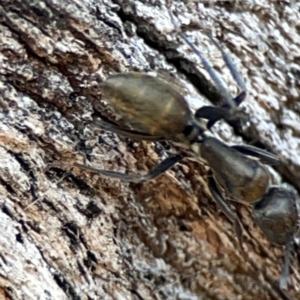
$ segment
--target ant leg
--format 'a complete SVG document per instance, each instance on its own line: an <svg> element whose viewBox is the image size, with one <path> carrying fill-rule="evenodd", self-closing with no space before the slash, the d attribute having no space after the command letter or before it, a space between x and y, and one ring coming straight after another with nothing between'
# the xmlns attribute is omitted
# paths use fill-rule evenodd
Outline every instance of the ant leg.
<svg viewBox="0 0 300 300"><path fill-rule="evenodd" d="M233 127L238 129L244 122L249 120L249 118L244 111L237 109L241 102L245 99L246 95L246 87L240 75L237 71L231 59L223 49L219 43L214 39L210 33L207 33L208 36L221 53L224 61L241 90L241 92L238 96L233 99L232 98L227 91L224 94L224 85L219 83L221 82L216 80L216 75L212 76L212 73L207 70L219 89L221 90L224 97L227 103L219 108L210 107L208 106L200 108L195 114L196 118L202 118L210 120L209 121L207 126L209 130L218 120L223 119Z"/></svg>
<svg viewBox="0 0 300 300"><path fill-rule="evenodd" d="M144 175L128 174L112 171L94 168L89 166L84 165L75 163L71 165L83 169L89 170L97 174L101 174L108 177L120 179L120 180L125 182L140 183L142 182L151 180L157 177L166 171L173 166L178 162L184 158L179 154L175 154L168 157L151 170L150 172Z"/></svg>
<svg viewBox="0 0 300 300"><path fill-rule="evenodd" d="M228 103L229 107L236 107L236 105L231 96L228 92L224 84L218 76L208 61L202 54L199 50L188 38L185 33L179 30L179 28L178 24L176 24L175 18L169 6L168 12L172 22L179 35L183 40L193 51L200 59L205 69L208 73L209 75L215 83L220 91L222 96L226 101Z"/></svg>
<svg viewBox="0 0 300 300"><path fill-rule="evenodd" d="M230 125L234 128L240 128L242 124L248 121L249 121L249 117L245 112L238 109L230 109L222 107L204 106L202 107L196 111L195 116L196 119L201 119L201 118L209 120L207 124L207 129L209 129L218 121L222 119L223 119Z"/></svg>
<svg viewBox="0 0 300 300"><path fill-rule="evenodd" d="M184 41L193 51L200 59L205 69L209 74L212 79L215 83L220 91L222 96L230 107L236 107L236 105L231 96L228 92L224 84L217 75L216 73L208 61L202 54L195 46L187 37L184 32L179 32L180 37L184 40Z"/></svg>
<svg viewBox="0 0 300 300"><path fill-rule="evenodd" d="M132 139L142 140L149 141L158 141L165 140L165 138L160 136L155 136L148 134L128 129L121 128L121 127L113 123L107 122L109 121L98 120L94 120L93 124L95 127L99 127L104 130L110 131L120 135L125 136Z"/></svg>
<svg viewBox="0 0 300 300"><path fill-rule="evenodd" d="M218 49L221 53L224 61L226 65L230 71L234 79L240 88L241 89L241 93L234 99L236 106L240 106L239 105L245 97L246 95L246 88L245 84L240 75L236 69L231 59L228 54L224 51L223 47L214 39L210 33L207 33L207 35Z"/></svg>
<svg viewBox="0 0 300 300"><path fill-rule="evenodd" d="M287 243L285 247L284 263L280 279L279 285L280 289L287 289L288 280L289 274L290 261L292 249L293 237L291 237L289 241Z"/></svg>
<svg viewBox="0 0 300 300"><path fill-rule="evenodd" d="M206 106L202 107L196 111L195 116L197 118L202 118L210 120L209 121L207 126L209 130L215 123L221 119L223 119L228 123L235 128L241 127L242 123L249 120L249 118L245 112L238 109L237 108L241 102L245 99L246 93L245 86L241 78L235 68L229 57L212 37L208 35L221 52L226 64L230 70L232 75L236 81L240 88L242 88L242 92L238 96L233 99L231 95L228 92L223 83L219 78L209 63L197 48L189 40L184 33L180 32L179 35L199 57L203 65L210 76L217 86L226 102L226 104L221 107Z"/></svg>
<svg viewBox="0 0 300 300"><path fill-rule="evenodd" d="M263 164L272 165L276 165L280 163L278 156L275 155L269 152L251 145L235 145L229 147L237 150L243 154L258 158Z"/></svg>
<svg viewBox="0 0 300 300"><path fill-rule="evenodd" d="M244 122L249 120L249 118L245 112L237 109L239 105L244 99L246 96L246 90L245 85L243 81L237 71L234 65L229 57L218 43L214 40L209 33L208 36L220 51L224 60L232 75L235 80L242 91L237 97L233 98L228 92L225 86L216 73L210 64L207 60L198 49L187 37L185 33L179 32L180 36L184 41L194 52L200 58L201 62L206 70L209 74L212 79L215 83L221 94L226 103L223 107L219 107L205 106L197 110L195 116L197 118L201 118L208 119L209 121L206 128L210 129L218 120L223 119L236 129L239 129ZM172 22L176 29L178 27L175 20L173 13L171 12L170 5L168 11Z"/></svg>
<svg viewBox="0 0 300 300"><path fill-rule="evenodd" d="M208 182L210 191L212 195L216 201L219 206L221 210L234 225L236 234L237 234L238 240L242 251L243 249L243 239L242 235L243 233L242 226L236 213L235 213L227 202L220 193L218 189L217 185L213 177L214 176L210 176Z"/></svg>

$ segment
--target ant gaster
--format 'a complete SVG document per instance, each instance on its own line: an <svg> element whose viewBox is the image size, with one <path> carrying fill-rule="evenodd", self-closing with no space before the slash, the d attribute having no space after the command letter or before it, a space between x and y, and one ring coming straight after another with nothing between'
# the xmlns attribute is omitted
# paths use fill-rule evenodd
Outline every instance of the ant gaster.
<svg viewBox="0 0 300 300"><path fill-rule="evenodd" d="M246 114L240 110L238 106L244 99L246 95L246 88L240 76L227 55L219 44L209 34L210 38L220 51L233 77L242 91L237 97L232 98L223 85L208 62L184 33L179 32L180 36L199 57L205 68L217 86L227 103L222 107L205 106L199 109L193 114L184 98L177 89L159 78L139 73L123 73L110 76L100 84L104 97L131 129L127 129L107 120L94 120L94 125L101 128L130 138L149 141L170 140L183 146L186 150L179 154L170 155L146 175L123 174L118 172L98 169L77 163L73 165L85 169L124 181L138 183L152 179L163 173L185 157L195 160L204 161L209 165L211 172L208 183L211 193L223 212L234 224L240 244L242 244L242 228L237 215L222 195L222 188L228 194L238 201L253 205L253 219L270 241L282 245L286 245L285 259L280 281L280 288L286 288L289 271L289 263L293 236L297 228L298 218L295 194L281 187L270 187L270 178L269 173L263 164L277 164L279 158L268 152L250 145L241 145L229 146L215 138L211 134L201 123L202 119L208 119L207 127L209 128L218 120L223 119L233 126L237 126L247 119ZM172 22L175 22L171 13Z"/></svg>

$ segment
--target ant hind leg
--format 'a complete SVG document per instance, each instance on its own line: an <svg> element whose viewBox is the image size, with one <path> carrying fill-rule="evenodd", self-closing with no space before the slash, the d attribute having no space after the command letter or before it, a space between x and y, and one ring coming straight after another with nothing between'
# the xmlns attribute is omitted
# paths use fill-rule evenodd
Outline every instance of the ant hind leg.
<svg viewBox="0 0 300 300"><path fill-rule="evenodd" d="M244 123L248 121L249 119L248 115L238 107L245 98L246 96L246 88L244 83L240 75L237 71L233 63L230 58L218 42L214 39L210 33L207 33L207 35L218 49L221 53L223 58L233 77L236 82L241 90L240 94L234 98L230 95L224 84L218 76L206 58L202 54L200 50L192 43L184 32L178 30L178 34L183 40L193 51L200 59L202 64L217 87L220 92L222 97L225 101L225 104L220 107L205 106L197 110L195 116L198 119L202 118L208 120L207 128L210 129L218 120L224 119L228 123L238 132ZM176 28L178 27L175 21L174 16L169 7L169 14L172 22Z"/></svg>
<svg viewBox="0 0 300 300"><path fill-rule="evenodd" d="M206 119L208 120L207 127L209 129L217 122L222 119L226 121L232 127L237 129L237 131L240 129L245 122L249 121L249 116L244 112L238 109L230 109L222 107L206 106L202 107L196 111L195 115L196 119Z"/></svg>

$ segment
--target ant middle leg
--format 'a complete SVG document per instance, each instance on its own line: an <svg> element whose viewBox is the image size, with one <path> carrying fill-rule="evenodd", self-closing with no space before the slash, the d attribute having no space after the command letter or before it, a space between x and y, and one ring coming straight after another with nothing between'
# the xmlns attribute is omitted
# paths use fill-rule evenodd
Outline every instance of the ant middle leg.
<svg viewBox="0 0 300 300"><path fill-rule="evenodd" d="M172 167L178 162L183 159L183 156L179 154L175 154L168 157L151 170L151 171L144 175L130 174L126 174L114 171L105 170L103 169L99 169L84 165L76 163L71 166L76 167L94 172L94 173L103 175L109 177L119 179L124 182L140 183L142 182L151 180L159 176Z"/></svg>
<svg viewBox="0 0 300 300"><path fill-rule="evenodd" d="M240 152L245 155L250 156L257 158L261 161L261 163L269 165L278 165L280 161L279 160L278 156L275 155L269 152L251 145L234 145L229 147L239 151Z"/></svg>

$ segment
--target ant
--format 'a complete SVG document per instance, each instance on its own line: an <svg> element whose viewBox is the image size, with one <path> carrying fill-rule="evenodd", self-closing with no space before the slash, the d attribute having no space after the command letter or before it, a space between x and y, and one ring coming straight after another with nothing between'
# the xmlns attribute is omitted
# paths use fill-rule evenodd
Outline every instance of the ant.
<svg viewBox="0 0 300 300"><path fill-rule="evenodd" d="M242 227L237 215L223 196L223 190L239 202L253 205L253 218L255 222L270 241L274 243L286 246L283 269L280 279L280 288L286 289L289 272L289 268L293 237L297 228L298 218L295 194L282 187L270 186L270 175L264 164L270 165L279 163L278 157L264 150L248 145L238 145L230 146L213 137L209 129L218 121L222 119L233 126L238 126L247 120L248 116L238 108L246 96L246 88L244 83L227 54L209 33L208 36L220 51L224 60L232 75L241 90L240 94L234 98L230 95L207 60L183 32L179 32L180 36L198 56L227 103L221 107L205 106L192 113L185 99L177 89L162 79L145 74L137 73L123 73L110 76L100 84L104 97L115 111L131 129L124 128L108 120L94 120L94 126L134 139L152 141L169 140L185 149L181 153L170 155L145 175L125 174L113 171L99 169L76 163L72 165L127 182L139 183L156 178L177 163L185 158L207 163L210 168L211 175L208 181L210 191L222 211L234 224L239 242L242 247ZM208 120L206 128L203 124L203 118ZM174 26L174 15L169 11Z"/></svg>

